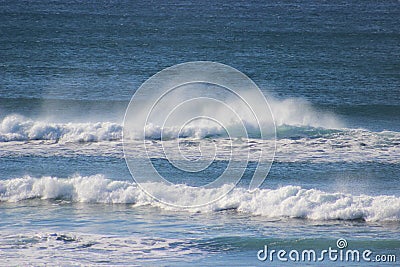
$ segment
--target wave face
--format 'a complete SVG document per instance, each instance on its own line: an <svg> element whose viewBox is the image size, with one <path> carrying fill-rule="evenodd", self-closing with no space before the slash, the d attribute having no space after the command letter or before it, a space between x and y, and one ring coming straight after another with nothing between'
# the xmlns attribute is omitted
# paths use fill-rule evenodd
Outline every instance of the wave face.
<svg viewBox="0 0 400 267"><path fill-rule="evenodd" d="M276 189L258 189L252 192L242 188L236 188L223 198L216 202L202 207L190 208L188 212L215 212L225 210L234 210L245 213L273 218L301 218L313 220L355 220L378 221L400 221L400 198L386 195L375 196L361 195L357 196L349 194L324 192L316 189L304 189L298 186L286 186ZM159 207L163 209L172 210L177 209L152 199L132 182L124 181L115 181L107 179L102 175L78 176L64 179L62 178L48 177L34 178L29 176L0 181L0 202L13 202L36 198L43 199L54 199L74 202L93 203L120 203L140 205L149 205ZM164 193L161 200L182 205L197 203L203 203L206 198L220 190L226 190L226 188L219 188L207 189L187 186L182 184L178 185L169 185L154 183L150 185Z"/></svg>

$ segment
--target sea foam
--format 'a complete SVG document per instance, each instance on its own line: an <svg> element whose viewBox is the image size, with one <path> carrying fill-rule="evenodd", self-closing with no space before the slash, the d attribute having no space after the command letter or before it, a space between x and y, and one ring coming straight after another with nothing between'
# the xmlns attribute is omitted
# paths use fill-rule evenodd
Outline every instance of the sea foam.
<svg viewBox="0 0 400 267"><path fill-rule="evenodd" d="M36 119L35 120L16 114L8 114L0 122L0 142L17 141L44 140L53 140L65 142L91 142L120 140L122 137L122 124L113 122L92 122L76 123L72 122L64 123L59 123L51 121ZM247 128L247 136L257 138L261 132L247 113L240 118L243 120L235 120L233 116L230 121L229 125L216 125L215 123L203 120L197 120L183 127L179 124L175 125L173 121L169 127L163 127L162 124L152 123L150 120L146 125L146 139L160 139L162 135L166 139L178 137L202 138L211 137L226 137L227 134L226 129L235 135L243 125ZM279 134L279 127L284 127L286 133L288 125L303 129L315 128L336 129L343 126L337 118L332 114L325 112L317 112L310 103L302 99L292 98L281 100L270 98L269 103L274 117L274 121L278 129ZM226 104L231 107L240 113L239 106L234 100ZM204 106L196 108L193 112L193 117L201 115L195 112L202 109L208 110L211 107ZM226 112L223 108L215 107L214 113ZM166 103L167 108L172 108L177 104L175 103ZM233 114L222 114L230 118ZM141 133L145 129L134 129ZM259 118L267 120L271 117ZM246 137L241 135L231 137ZM130 137L135 140L135 135Z"/></svg>
<svg viewBox="0 0 400 267"><path fill-rule="evenodd" d="M209 205L186 209L190 212L216 212L224 210L234 210L252 215L257 215L272 218L301 218L315 220L353 220L378 221L400 221L400 197L381 195L380 196L354 195L336 192L336 193L325 192L314 189L305 189L298 186L285 186L277 189L258 189L252 192L243 188L236 188L223 198ZM28 176L0 181L0 201L7 202L15 202L33 198L44 199L56 199L74 202L93 203L106 203L110 204L121 203L139 205L149 205L172 211L178 208L162 203L153 199L140 189L135 183L127 181L114 181L106 178L102 175L86 176L78 176L67 178L46 177L36 178ZM183 184L173 185L156 183L149 185L164 193L161 200L182 205L188 204L203 203L204 199L227 188L213 188L209 189L192 187Z"/></svg>
<svg viewBox="0 0 400 267"><path fill-rule="evenodd" d="M7 115L0 123L0 141L17 141L40 140L49 140L81 142L89 142L102 141L117 140L121 139L122 133L122 126L118 124L109 122L85 123L57 123L42 121L35 121L19 115Z"/></svg>

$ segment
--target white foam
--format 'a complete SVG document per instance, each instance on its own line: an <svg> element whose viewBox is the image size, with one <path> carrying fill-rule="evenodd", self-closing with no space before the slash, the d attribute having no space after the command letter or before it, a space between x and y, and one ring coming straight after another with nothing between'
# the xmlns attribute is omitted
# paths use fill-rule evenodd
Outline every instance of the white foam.
<svg viewBox="0 0 400 267"><path fill-rule="evenodd" d="M26 199L38 198L45 199L64 199L78 202L97 203L135 203L140 197L141 191L136 189L135 185L128 182L120 181L113 181L106 179L101 175L94 175L96 176L84 177L78 176L67 179L62 179L51 177L33 178L29 176L7 180L0 181L0 201L5 201L14 202Z"/></svg>
<svg viewBox="0 0 400 267"><path fill-rule="evenodd" d="M110 122L64 123L57 123L39 120L32 120L17 114L12 114L5 117L0 123L0 142L8 141L53 140L71 142L89 142L117 140L122 138L122 125ZM241 120L223 105L210 106L206 103L200 104L185 112L185 118L191 111L194 117L199 115L218 114L223 117L226 125L220 125L204 120L196 120L182 127L179 115L175 121L170 122L168 127L162 127L162 122L149 122L146 127L146 139L160 139L161 135L165 138L187 137L198 138L221 136L226 136L226 129L236 137L244 137L240 130L244 124L250 136L259 136L260 132L258 124L254 119L250 110L243 108L243 102L228 98L225 104L235 111ZM324 112L317 112L310 103L303 99L295 98L280 100L269 97L268 101L270 105L277 126L287 125L332 128L338 128L343 126L334 115ZM163 104L160 112L173 108L181 101L177 95ZM266 114L264 118L258 118L262 125L270 127L272 123L272 117ZM143 129L134 129L130 136L125 132L125 138L136 138L135 133L143 134ZM247 95L248 100L257 96ZM160 118L155 114L155 119Z"/></svg>
<svg viewBox="0 0 400 267"><path fill-rule="evenodd" d="M289 98L281 100L271 98L269 101L272 111L277 126L286 125L300 126L304 126L321 127L329 129L335 129L342 128L344 125L333 113L318 111L307 100L300 98Z"/></svg>
<svg viewBox="0 0 400 267"><path fill-rule="evenodd" d="M357 163L370 162L389 163L396 164L400 163L400 133L387 131L381 132L375 132L359 129L345 129L340 131L318 134L296 138L287 137L276 139L276 145L275 162L311 162L315 163L334 162L352 162ZM217 149L215 160L230 160L232 148L237 152L235 156L235 160L247 160L248 155L250 160L258 160L261 149L275 149L275 143L271 140L249 139L233 139L231 143L229 139L220 138L208 139L185 138L180 140L180 146L174 141L146 140L146 150L138 149L140 140L132 140L126 143L125 149L129 151L130 155L139 158L166 158L165 151L168 151L169 158L182 154L191 157L197 157L200 147L206 149ZM46 156L50 155L68 157L73 157L81 155L94 156L109 156L119 158L124 158L121 139L112 141L92 142L83 145L78 142L72 142L33 140L28 142L12 141L1 143L0 157L11 157L24 155L35 156Z"/></svg>
<svg viewBox="0 0 400 267"><path fill-rule="evenodd" d="M3 118L0 122L0 142L42 140L53 140L65 142L91 142L117 140L122 139L122 125L117 123L107 122L65 123L57 123L44 120L33 120L17 114L11 114ZM202 120L194 121L182 128L182 124L174 125L174 121L169 127L162 128L158 123L148 123L146 127L146 138L151 139L160 139L162 131L164 138L174 138L177 136L183 137L202 138L212 136L226 136L226 129L233 133L234 137L245 137L238 133L244 123L250 137L260 135L257 122L256 124L253 118L235 100L228 100L227 105L231 107L241 115L242 122L231 114L223 114L227 119L228 125L218 125ZM343 126L333 114L318 112L313 108L311 104L304 100L295 98L280 100L269 98L269 102L274 116L275 122L277 126L287 125L320 127L331 128L338 128ZM215 110L209 111L210 107L203 107L209 113L218 114L222 112L226 113L226 109L215 107ZM267 116L264 118L260 118L260 123L267 125L271 124L271 117ZM194 107L187 112L193 112L193 116L197 116L201 107ZM177 104L173 102L168 104L173 106ZM137 130L142 133L142 130Z"/></svg>
<svg viewBox="0 0 400 267"><path fill-rule="evenodd" d="M110 122L62 123L58 123L41 120L33 120L17 114L13 114L5 116L0 123L0 142L11 141L46 140L53 140L71 142L90 142L116 140L121 139L122 135L122 125ZM202 114L199 110L205 112L204 115L209 114L219 114L226 119L227 125L219 125L201 120L194 121L182 128L183 125L176 124L172 121L170 126L162 128L161 124L153 123L148 123L146 127L146 138L151 139L159 139L162 131L164 138L173 138L177 136L185 137L202 138L210 136L227 136L224 127L234 134L240 132L243 122L248 132L249 136L254 135L260 135L258 125L254 120L249 110L244 110L237 100L228 99L226 104L239 114L242 121L233 115L227 113L227 109L223 105L214 107L211 111L212 107L208 106L193 107L193 116L198 116ZM287 125L320 127L329 128L338 128L343 126L337 118L332 114L316 111L309 102L298 98L293 98L281 100L270 98L268 100L277 126ZM175 107L179 99L172 98L171 102L164 103L166 110ZM271 125L272 117L265 115L265 118L259 118L263 125ZM144 129L134 129L141 133ZM248 98L254 97L249 94ZM236 137L245 137L241 135ZM157 113L155 118L158 118Z"/></svg>
<svg viewBox="0 0 400 267"><path fill-rule="evenodd" d="M210 205L188 209L189 212L212 212L229 209L235 209L240 212L274 218L290 217L297 218L304 218L314 220L332 220L336 219L347 220L362 219L368 221L400 221L400 197L380 195L382 196L355 195L340 193L330 193L312 189L306 189L296 186L285 186L277 189L258 189L252 192L242 188L236 188L222 199ZM65 179L50 177L35 178L27 176L26 177L0 181L0 201L14 202L32 198L51 199L62 199L75 202L94 203L128 203L138 205L150 205L169 210L178 209L154 200L137 187L134 183L126 181L112 181L100 175L86 177L78 176ZM168 185L156 183L148 185L161 192L162 201L182 205L202 203L213 194L218 194L220 190L225 191L226 187L210 189L191 187L183 184L175 185Z"/></svg>
<svg viewBox="0 0 400 267"><path fill-rule="evenodd" d="M34 121L19 115L7 115L0 123L0 141L17 141L40 140L55 140L69 142L89 142L102 141L117 140L121 139L122 126L118 124L109 122L85 123L55 123L43 121Z"/></svg>
<svg viewBox="0 0 400 267"><path fill-rule="evenodd" d="M2 237L0 241L0 257L2 260L0 265L9 266L28 266L37 265L44 266L49 264L49 258L52 264L56 265L69 266L88 265L92 266L94 262L101 265L109 265L110 263L125 266L132 266L132 262L144 264L150 261L180 260L183 261L194 254L197 257L202 257L205 253L195 247L191 246L190 239L183 240L181 239L153 237L136 235L122 236L115 236L83 233L67 232L47 232L15 234L15 232L9 232L1 231Z"/></svg>

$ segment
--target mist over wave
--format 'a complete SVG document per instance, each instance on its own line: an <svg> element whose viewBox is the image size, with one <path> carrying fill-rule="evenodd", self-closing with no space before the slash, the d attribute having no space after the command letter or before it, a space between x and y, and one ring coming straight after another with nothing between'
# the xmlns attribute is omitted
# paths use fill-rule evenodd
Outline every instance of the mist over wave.
<svg viewBox="0 0 400 267"><path fill-rule="evenodd" d="M148 139L172 139L180 137L192 137L196 138L217 137L240 137L261 138L261 127L264 133L269 133L264 138L273 138L274 132L271 128L273 128L275 123L278 128L282 126L306 127L332 129L344 128L344 124L333 114L325 111L316 110L308 101L300 98L290 98L282 100L268 97L268 103L272 113L256 118L254 114L261 114L256 112L265 102L258 100L259 96L248 92L241 95L242 98L227 96L226 99L220 100L222 104L216 104L210 100L194 102L177 112L181 104L189 101L187 96L183 96L177 92L168 98L162 99L154 108L150 114L134 114L134 116L146 118L145 135L144 137ZM126 138L141 139L143 135L142 125L131 124L124 134ZM195 119L186 124L188 118L198 118L203 117L202 119ZM249 103L257 103L257 106L250 106ZM216 96L217 101L222 96ZM240 130L245 128L245 134ZM216 120L208 119L210 116ZM142 104L145 106L149 104Z"/></svg>
<svg viewBox="0 0 400 267"><path fill-rule="evenodd" d="M56 123L46 119L42 120L39 119L33 120L18 114L8 114L0 122L0 142L15 141L42 140L52 140L68 142L90 142L120 140L122 137L122 124L111 122L80 122ZM337 129L343 126L337 118L332 114L324 112L319 112L314 109L311 104L304 100L291 98L292 99L278 100L273 99L269 100L270 105L273 112L278 134L291 132L302 133L306 135L314 129ZM238 121L233 118L229 119L230 123L222 126L206 120L196 120L182 127L182 125L171 125L167 127L157 124L149 122L146 126L146 138L149 139L171 138L180 137L201 138L214 137L227 137L227 129L237 137L245 137L240 134L236 135L243 123L247 130L248 137L253 138L259 138L260 133L257 125L253 123L248 114L244 114L242 121ZM233 102L228 104L235 108L236 104ZM212 112L223 112L217 109ZM166 103L167 104L173 105L176 103Z"/></svg>
<svg viewBox="0 0 400 267"><path fill-rule="evenodd" d="M314 220L352 220L359 219L369 221L400 221L400 197L380 195L380 196L357 195L324 192L316 189L304 189L298 186L289 186L276 189L258 189L252 192L243 188L236 188L223 198L216 202L206 206L190 208L188 212L216 212L224 210L235 210L253 215L259 215L271 218L302 218ZM152 199L132 182L124 181L115 181L107 179L102 175L78 176L64 179L52 177L35 178L28 176L0 181L0 201L13 202L35 198L44 199L55 199L75 202L92 203L119 203L154 206L169 210L175 210L176 208L161 203ZM171 203L179 203L180 205L202 203L211 196L221 190L227 190L223 187L208 189L188 186L183 184L171 185L152 183L151 185L162 193L162 200Z"/></svg>
<svg viewBox="0 0 400 267"><path fill-rule="evenodd" d="M197 155L201 146L207 149L219 148L215 158L223 161L231 158L232 144L237 151L241 151L236 159L258 159L260 149L276 149L275 161L290 162L369 162L398 163L400 159L400 133L391 131L373 132L361 129L328 129L320 127L284 125L277 126L277 138L276 143L273 138L264 140L250 136L250 139L232 138L233 143L228 142L217 128L192 125L180 131L185 134L177 147L175 140L165 140L160 142L160 128L152 125L157 129L147 137L147 151L136 149L140 140L131 140L127 141L134 150L130 152L139 157L148 157L165 158L164 148L171 152L169 156L179 156L182 152ZM77 155L112 155L116 157L123 157L122 147L122 125L110 122L62 123L58 123L43 121L36 121L17 115L7 115L0 123L0 140L2 144L1 157L20 155L45 155L49 153L66 156ZM177 128L163 130L167 133L171 131L171 137L176 134ZM80 143L91 143L84 146Z"/></svg>
<svg viewBox="0 0 400 267"><path fill-rule="evenodd" d="M344 124L332 113L324 111L319 111L314 108L311 103L304 99L300 98L289 98L282 100L275 99L271 98L268 102L269 102L274 116L275 122L277 126L287 125L296 126L308 126L316 128L336 129L343 128Z"/></svg>

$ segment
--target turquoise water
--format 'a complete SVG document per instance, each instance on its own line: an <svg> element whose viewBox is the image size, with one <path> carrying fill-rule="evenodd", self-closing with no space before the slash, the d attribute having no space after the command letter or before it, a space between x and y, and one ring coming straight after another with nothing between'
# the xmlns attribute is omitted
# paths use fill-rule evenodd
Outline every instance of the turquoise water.
<svg viewBox="0 0 400 267"><path fill-rule="evenodd" d="M267 245L271 249L299 250L336 248L337 239L346 238L349 249L371 250L373 254L400 255L400 190L399 186L400 146L400 34L399 29L400 7L398 1L339 1L314 4L304 1L278 1L267 3L260 1L230 1L225 3L180 1L166 4L160 1L141 3L133 1L86 2L60 1L0 1L0 265L93 265L204 266L293 265L295 262L259 261L256 253ZM258 85L271 105L277 127L276 154L269 175L257 193L245 190L256 167L255 158L260 148L272 146L270 140L252 139L250 144L240 139L235 139L234 145L244 150L235 157L236 161L246 161L248 145L253 153L239 186L223 199L209 207L180 210L158 203L143 193L134 182L125 163L122 142L122 126L125 110L133 93L148 78L164 68L180 63L200 60L221 62L242 71ZM203 196L191 187L209 183L227 167L229 144L225 138L212 133L205 138L184 137L182 141L185 154L196 158L199 147L216 144L224 152L200 175L177 171L158 150L162 140L148 136L149 154L155 167L178 186L164 189L167 197L179 195L183 201L195 202ZM326 261L305 264L351 266L382 263ZM147 155L138 149L134 155L139 159ZM173 139L163 143L173 151ZM205 130L200 125L195 131Z"/></svg>

